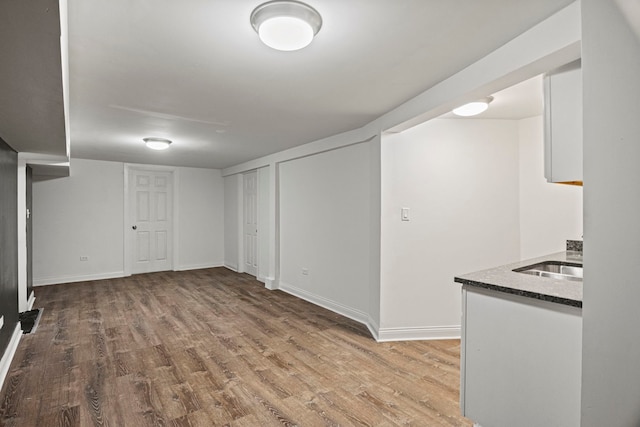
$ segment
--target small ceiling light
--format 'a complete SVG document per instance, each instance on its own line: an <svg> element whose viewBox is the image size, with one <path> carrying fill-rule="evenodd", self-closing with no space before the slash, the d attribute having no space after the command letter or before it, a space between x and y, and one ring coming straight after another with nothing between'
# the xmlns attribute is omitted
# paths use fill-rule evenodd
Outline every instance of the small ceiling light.
<svg viewBox="0 0 640 427"><path fill-rule="evenodd" d="M322 18L316 10L307 4L293 0L276 0L264 3L255 8L251 14L250 21L262 42L273 49L284 51L293 51L301 49L309 45L322 26Z"/></svg>
<svg viewBox="0 0 640 427"><path fill-rule="evenodd" d="M146 137L148 138L143 138L143 140L148 148L156 150L162 150L167 149L172 142L173 141L166 139L162 138L150 137Z"/></svg>
<svg viewBox="0 0 640 427"><path fill-rule="evenodd" d="M480 100L468 103L452 110L455 115L466 117L473 116L477 115L485 111L494 98L491 96L489 96Z"/></svg>

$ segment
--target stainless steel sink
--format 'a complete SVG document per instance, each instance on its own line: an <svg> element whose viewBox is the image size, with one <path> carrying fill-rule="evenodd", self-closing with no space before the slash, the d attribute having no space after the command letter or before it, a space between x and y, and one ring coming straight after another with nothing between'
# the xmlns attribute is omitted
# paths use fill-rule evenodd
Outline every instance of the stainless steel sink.
<svg viewBox="0 0 640 427"><path fill-rule="evenodd" d="M547 261L536 264L512 270L515 272L543 277L547 277L557 279L575 281L582 281L583 277L583 268L581 264L556 261Z"/></svg>

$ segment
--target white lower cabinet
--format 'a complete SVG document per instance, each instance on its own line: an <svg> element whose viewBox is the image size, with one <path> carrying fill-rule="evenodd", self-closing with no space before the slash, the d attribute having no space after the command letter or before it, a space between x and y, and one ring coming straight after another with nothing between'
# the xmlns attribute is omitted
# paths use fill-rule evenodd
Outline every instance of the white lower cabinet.
<svg viewBox="0 0 640 427"><path fill-rule="evenodd" d="M461 409L463 414L482 427L571 427L580 425L582 324L582 309L575 307L463 285L463 303L461 369Z"/></svg>

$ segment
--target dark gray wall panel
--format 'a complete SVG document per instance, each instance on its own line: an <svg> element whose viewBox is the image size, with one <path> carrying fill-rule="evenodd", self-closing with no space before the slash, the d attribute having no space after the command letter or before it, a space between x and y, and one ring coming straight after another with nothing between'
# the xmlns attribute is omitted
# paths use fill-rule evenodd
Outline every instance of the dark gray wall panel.
<svg viewBox="0 0 640 427"><path fill-rule="evenodd" d="M18 321L18 258L17 223L17 153L10 148L4 141L0 138L0 315L4 315L4 326L0 331L0 354L4 354L12 334Z"/></svg>

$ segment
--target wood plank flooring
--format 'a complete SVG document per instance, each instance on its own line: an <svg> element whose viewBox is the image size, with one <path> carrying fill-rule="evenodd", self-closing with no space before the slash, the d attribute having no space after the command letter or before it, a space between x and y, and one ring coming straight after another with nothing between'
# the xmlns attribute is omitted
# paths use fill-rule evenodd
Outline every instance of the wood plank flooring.
<svg viewBox="0 0 640 427"><path fill-rule="evenodd" d="M220 268L191 271L144 274L125 278L36 288L36 307L45 307L37 332L23 336L0 396L0 425L25 427L38 426L387 426L472 426L471 422L459 415L459 340L376 343L363 325L279 291L269 291L251 277Z"/></svg>

